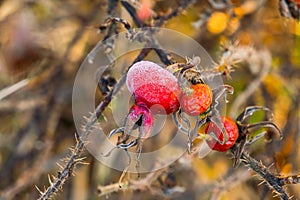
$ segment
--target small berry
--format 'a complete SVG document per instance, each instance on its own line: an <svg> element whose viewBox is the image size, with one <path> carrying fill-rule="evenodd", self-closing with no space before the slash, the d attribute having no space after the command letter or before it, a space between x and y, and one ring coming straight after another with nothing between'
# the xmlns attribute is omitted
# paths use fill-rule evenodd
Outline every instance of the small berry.
<svg viewBox="0 0 300 200"><path fill-rule="evenodd" d="M220 144L219 142L212 138L208 140L207 141L208 146L209 145L211 149L222 152L226 151L232 147L235 143L238 137L239 133L238 128L235 122L231 118L227 117L221 117L222 122L225 129L227 133L228 137L228 141L223 144ZM216 137L221 141L223 141L223 134L216 124L212 122L209 122L205 130L205 134L207 134L211 132L213 132Z"/></svg>
<svg viewBox="0 0 300 200"><path fill-rule="evenodd" d="M142 137L149 137L150 134L152 130L154 122L154 117L151 112L145 105L146 104L135 104L130 108L126 123L126 128L134 128L134 125L137 125L141 127Z"/></svg>
<svg viewBox="0 0 300 200"><path fill-rule="evenodd" d="M203 113L208 110L208 109L212 103L212 92L209 86L205 84L197 84L191 86L192 91L190 94L188 93L183 94L180 100L180 104L185 113L186 113L192 116L197 116Z"/></svg>
<svg viewBox="0 0 300 200"><path fill-rule="evenodd" d="M126 84L130 92L134 96L136 103L144 103L150 109L153 114L169 114L174 112L179 109L179 102L180 90L177 79L172 73L164 69L158 65L152 62L148 61L141 61L134 64L129 70L127 74Z"/></svg>

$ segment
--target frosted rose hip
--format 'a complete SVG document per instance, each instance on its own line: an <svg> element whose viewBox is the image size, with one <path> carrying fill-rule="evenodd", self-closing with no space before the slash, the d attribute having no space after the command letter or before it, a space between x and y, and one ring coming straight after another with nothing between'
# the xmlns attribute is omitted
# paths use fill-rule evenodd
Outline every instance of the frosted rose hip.
<svg viewBox="0 0 300 200"><path fill-rule="evenodd" d="M149 61L141 61L134 64L129 70L127 76L126 83L130 93L134 95L136 102L142 102L146 104L151 110L155 114L169 114L176 111L179 107L179 103L178 99L180 95L180 89L178 85L177 78L173 74L154 63ZM155 107L151 107L155 105Z"/></svg>

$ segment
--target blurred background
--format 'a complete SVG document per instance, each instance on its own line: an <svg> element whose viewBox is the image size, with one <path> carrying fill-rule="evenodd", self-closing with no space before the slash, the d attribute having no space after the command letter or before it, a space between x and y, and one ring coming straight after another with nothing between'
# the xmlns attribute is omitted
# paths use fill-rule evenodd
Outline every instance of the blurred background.
<svg viewBox="0 0 300 200"><path fill-rule="evenodd" d="M69 148L75 145L75 128L72 115L72 90L74 79L82 61L92 49L106 34L99 34L97 28L107 17L108 2L104 0L61 1L1 0L0 5L0 179L0 199L37 199L39 195L35 185L42 189L48 186L48 174L56 176L59 170L57 163L64 166L63 158L70 154ZM248 59L235 65L235 72L231 73L231 77L224 77L224 82L235 87L235 94L229 97L228 114L235 118L246 106L257 105L269 107L274 113L274 121L283 132L284 138L280 141L276 140L267 144L261 139L246 149L255 158L262 161L273 174L290 175L300 173L299 117L300 65L300 24L293 18L288 19L280 15L278 0L232 0L228 5L222 1L197 1L178 15L165 22L162 27L178 31L195 39L208 51L216 63L224 62L224 46L237 43L243 47L236 52L240 53L249 49L258 59ZM143 174L139 180L134 173L130 178L137 181L138 188L105 193L110 187L114 189L121 173L103 165L86 151L84 155L88 165L79 165L54 199L242 199L277 199L265 184L259 185L262 180L244 167L232 168L232 158L226 153L212 152L201 160L196 156L184 156L170 166L154 173ZM158 0L154 1L127 1L139 11L140 18L150 24L152 19L146 9L151 9L158 15L164 15L179 7L185 1ZM125 18L134 26L129 14L119 2L112 16ZM108 119L103 125L103 129L108 132L116 127L110 120L110 110L106 109L102 116ZM286 187L288 191L296 199L300 199L300 184ZM106 73L118 81L121 75L118 71L111 70ZM98 103L105 97L100 91L95 91ZM259 63L267 60L267 73L262 75L264 65ZM171 122L164 129L171 133L174 127ZM151 52L146 59L158 59L157 55ZM171 135L165 134L160 137L159 141L163 141ZM132 60L135 56L130 54L123 59ZM253 121L261 119L259 115L253 117ZM161 145L157 141L146 145ZM258 82L254 90L249 87ZM123 30L121 25L118 30Z"/></svg>

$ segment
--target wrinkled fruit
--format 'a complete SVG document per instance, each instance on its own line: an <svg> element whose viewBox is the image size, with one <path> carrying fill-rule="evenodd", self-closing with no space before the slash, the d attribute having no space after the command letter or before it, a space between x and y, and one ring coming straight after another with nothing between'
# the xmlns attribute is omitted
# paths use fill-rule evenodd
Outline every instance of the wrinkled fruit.
<svg viewBox="0 0 300 200"><path fill-rule="evenodd" d="M211 149L222 152L226 151L232 147L235 143L238 137L239 132L236 123L231 118L227 117L221 117L222 122L225 129L228 135L228 141L223 144L220 144L219 142L212 138L206 140L207 144L209 145ZM213 132L216 137L221 141L223 141L223 134L216 124L212 122L209 122L205 130L205 134L207 134L211 132Z"/></svg>
<svg viewBox="0 0 300 200"><path fill-rule="evenodd" d="M134 129L136 125L141 127L141 133L142 133L141 137L144 138L148 138L151 133L152 127L153 129L154 117L150 111L145 105L146 104L137 104L139 105L134 104L130 109L127 118L125 128L125 133L127 133L131 132L131 129Z"/></svg>
<svg viewBox="0 0 300 200"><path fill-rule="evenodd" d="M152 114L169 114L174 112L179 109L179 102L180 90L177 79L172 73L164 69L158 65L152 62L148 61L141 61L134 64L129 70L127 74L126 84L130 92L134 96L136 103L145 103L148 108L151 109Z"/></svg>
<svg viewBox="0 0 300 200"><path fill-rule="evenodd" d="M209 86L205 84L197 84L191 86L192 91L189 95L188 93L183 94L180 100L180 104L185 113L186 113L192 116L197 116L203 113L208 110L208 109L212 103L212 92Z"/></svg>

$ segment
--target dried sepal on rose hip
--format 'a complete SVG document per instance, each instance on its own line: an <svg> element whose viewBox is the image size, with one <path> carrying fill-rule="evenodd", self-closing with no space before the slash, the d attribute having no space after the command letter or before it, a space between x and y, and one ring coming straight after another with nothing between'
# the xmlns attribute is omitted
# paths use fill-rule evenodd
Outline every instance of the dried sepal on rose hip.
<svg viewBox="0 0 300 200"><path fill-rule="evenodd" d="M221 120L225 130L228 137L228 140L223 144L221 144L216 140L212 138L206 140L207 143L211 149L221 152L227 151L229 149L234 145L238 138L239 134L238 126L236 125L235 121L228 117L221 117ZM213 135L218 138L219 141L223 141L224 133L222 133L222 132L214 122L209 122L206 127L205 132L205 134L208 134Z"/></svg>
<svg viewBox="0 0 300 200"><path fill-rule="evenodd" d="M185 113L192 116L197 116L202 114L206 112L210 107L212 103L213 99L213 94L211 89L208 85L199 83L191 86L191 90L183 93L180 99L180 104Z"/></svg>

